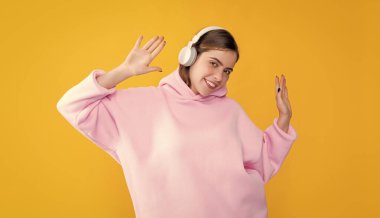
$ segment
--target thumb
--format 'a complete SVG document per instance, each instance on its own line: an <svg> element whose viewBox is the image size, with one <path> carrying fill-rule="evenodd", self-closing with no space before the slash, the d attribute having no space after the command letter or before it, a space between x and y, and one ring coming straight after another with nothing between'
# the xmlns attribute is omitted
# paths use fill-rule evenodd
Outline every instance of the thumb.
<svg viewBox="0 0 380 218"><path fill-rule="evenodd" d="M163 72L161 71L163 70L159 67L149 67L148 70L148 72L157 71Z"/></svg>

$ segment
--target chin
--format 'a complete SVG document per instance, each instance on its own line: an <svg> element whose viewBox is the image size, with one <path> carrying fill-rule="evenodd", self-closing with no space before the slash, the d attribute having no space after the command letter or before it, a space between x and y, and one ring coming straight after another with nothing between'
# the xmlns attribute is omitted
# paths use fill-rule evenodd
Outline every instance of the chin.
<svg viewBox="0 0 380 218"><path fill-rule="evenodd" d="M211 93L207 92L199 92L200 95L205 96L209 95Z"/></svg>

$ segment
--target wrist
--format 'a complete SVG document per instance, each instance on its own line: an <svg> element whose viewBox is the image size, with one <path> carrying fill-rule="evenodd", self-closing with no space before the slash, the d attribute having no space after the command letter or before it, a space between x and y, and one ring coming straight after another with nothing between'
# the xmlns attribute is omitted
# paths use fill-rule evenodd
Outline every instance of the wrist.
<svg viewBox="0 0 380 218"><path fill-rule="evenodd" d="M124 79L126 79L130 77L135 76L135 74L131 71L129 67L122 65L120 65L118 66L109 72L111 73L119 76L123 78Z"/></svg>
<svg viewBox="0 0 380 218"><path fill-rule="evenodd" d="M286 118L290 119L292 116L292 114L281 114L280 112L279 117Z"/></svg>
<svg viewBox="0 0 380 218"><path fill-rule="evenodd" d="M284 132L288 133L288 129L290 124L290 117L288 116L280 115L278 119L277 118L277 123L278 127L284 131Z"/></svg>

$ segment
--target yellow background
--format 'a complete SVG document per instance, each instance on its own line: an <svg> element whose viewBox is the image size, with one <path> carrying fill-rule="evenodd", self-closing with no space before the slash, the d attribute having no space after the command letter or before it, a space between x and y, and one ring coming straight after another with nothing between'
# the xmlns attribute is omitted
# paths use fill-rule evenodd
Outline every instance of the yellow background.
<svg viewBox="0 0 380 218"><path fill-rule="evenodd" d="M56 110L56 103L67 90L82 80L95 68L111 70L124 60L140 34L144 36L142 45L155 35L164 35L168 44L150 65L163 67L163 72L154 72L129 79L118 85L118 89L134 86L157 85L159 80L177 67L177 56L179 51L197 31L206 26L217 25L225 27L234 35L240 50L240 58L228 83L228 96L240 102L257 126L264 130L278 114L274 95L275 75L285 74L293 113L291 121L299 136L278 174L266 185L269 218L379 217L380 172L379 113L379 1L223 1L29 1L3 2L0 8L1 24L1 111L2 115L0 165L1 174L0 187L0 217L134 217L133 207L121 168L112 158L72 128Z"/></svg>

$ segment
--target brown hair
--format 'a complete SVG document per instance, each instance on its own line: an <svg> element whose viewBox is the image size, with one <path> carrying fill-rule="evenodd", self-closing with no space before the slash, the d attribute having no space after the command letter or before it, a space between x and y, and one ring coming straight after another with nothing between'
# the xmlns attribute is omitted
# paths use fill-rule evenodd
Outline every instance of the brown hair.
<svg viewBox="0 0 380 218"><path fill-rule="evenodd" d="M239 52L237 44L233 37L231 33L226 30L222 29L216 29L218 30L213 30L208 32L200 37L198 41L198 42L193 45L197 52L197 59L201 54L202 53L211 50L231 50L236 52L237 56L236 63L239 59ZM189 71L191 66L186 67L181 64L179 64L179 73L183 81L190 87L191 87L191 83L189 75Z"/></svg>

